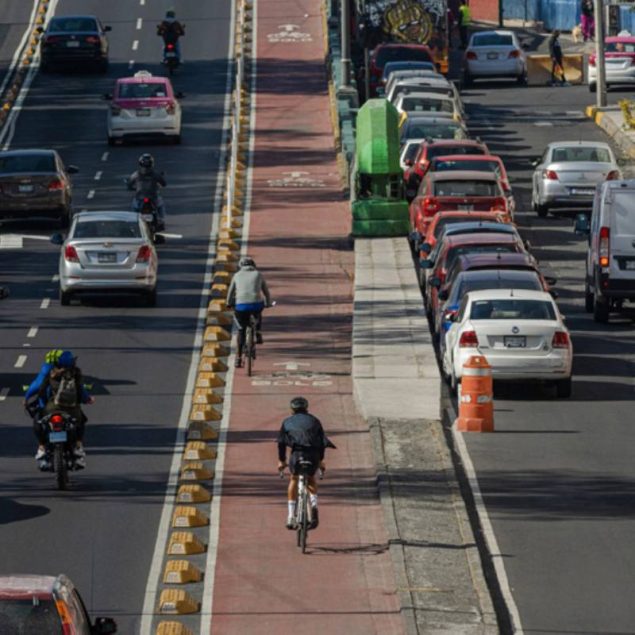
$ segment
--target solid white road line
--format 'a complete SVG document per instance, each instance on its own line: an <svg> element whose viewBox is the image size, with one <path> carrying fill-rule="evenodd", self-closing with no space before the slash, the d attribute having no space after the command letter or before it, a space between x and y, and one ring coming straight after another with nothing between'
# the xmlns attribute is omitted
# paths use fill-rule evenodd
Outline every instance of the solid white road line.
<svg viewBox="0 0 635 635"><path fill-rule="evenodd" d="M14 365L15 368L22 368L24 365L27 359L27 355L19 355Z"/></svg>
<svg viewBox="0 0 635 635"><path fill-rule="evenodd" d="M139 42L138 40L134 40L132 44L132 50L135 50L135 52L138 48Z"/></svg>
<svg viewBox="0 0 635 635"><path fill-rule="evenodd" d="M161 569L167 544L181 464L192 394L195 382L205 320L215 258L215 242L221 220L222 208L222 193L226 178L225 171L230 115L232 75L235 25L235 3L231 3L230 32L227 57L225 94L222 137L223 145L219 153L212 225L208 247L206 269L201 292L201 301L197 318L197 328L192 350L192 357L187 380L175 446L153 555L147 581L139 631L140 635L151 635L152 622L155 614L158 591L162 573ZM200 633L209 633L210 616L202 608L201 617ZM217 459L215 466L215 480L222 477L222 463ZM220 455L224 437L221 432L218 446ZM206 579L215 575L211 572L204 575ZM207 592L207 583L203 592ZM232 375L228 373L230 380Z"/></svg>
<svg viewBox="0 0 635 635"><path fill-rule="evenodd" d="M143 21L142 18L138 18L136 24L136 28L137 30L141 30Z"/></svg>
<svg viewBox="0 0 635 635"><path fill-rule="evenodd" d="M0 390L0 402L1 402L5 401L10 391L11 390L7 387L5 387Z"/></svg>
<svg viewBox="0 0 635 635"><path fill-rule="evenodd" d="M140 5L143 6L146 4L145 0L140 0Z"/></svg>
<svg viewBox="0 0 635 635"><path fill-rule="evenodd" d="M27 338L32 338L36 337L39 329L39 327L31 327L28 332L27 334Z"/></svg>
<svg viewBox="0 0 635 635"><path fill-rule="evenodd" d="M40 307L41 309L45 309L49 308L51 302L51 298L44 298L41 303Z"/></svg>

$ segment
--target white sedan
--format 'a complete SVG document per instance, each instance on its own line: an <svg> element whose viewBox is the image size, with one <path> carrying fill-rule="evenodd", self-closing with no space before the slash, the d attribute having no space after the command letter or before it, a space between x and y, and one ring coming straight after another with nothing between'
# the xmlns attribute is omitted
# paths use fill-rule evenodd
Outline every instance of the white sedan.
<svg viewBox="0 0 635 635"><path fill-rule="evenodd" d="M492 375L495 380L525 381L542 381L555 385L558 398L571 397L572 347L570 335L551 295L547 292L515 289L473 291L465 295L448 331L442 362L444 374L448 379L452 388L456 390L461 382L463 366L472 355L484 355L492 368Z"/></svg>
<svg viewBox="0 0 635 635"><path fill-rule="evenodd" d="M526 58L522 47L515 33L511 31L500 30L476 32L472 35L465 53L463 73L464 85L469 86L474 79L482 79L505 78L515 79L521 84L527 84L527 69Z"/></svg>

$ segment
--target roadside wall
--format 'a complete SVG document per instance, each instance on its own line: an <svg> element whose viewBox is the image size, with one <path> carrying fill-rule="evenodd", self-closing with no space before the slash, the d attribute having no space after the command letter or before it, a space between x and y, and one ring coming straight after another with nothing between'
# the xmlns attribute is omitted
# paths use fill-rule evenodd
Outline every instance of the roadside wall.
<svg viewBox="0 0 635 635"><path fill-rule="evenodd" d="M498 23L499 13L499 0L473 0L469 3L473 20Z"/></svg>

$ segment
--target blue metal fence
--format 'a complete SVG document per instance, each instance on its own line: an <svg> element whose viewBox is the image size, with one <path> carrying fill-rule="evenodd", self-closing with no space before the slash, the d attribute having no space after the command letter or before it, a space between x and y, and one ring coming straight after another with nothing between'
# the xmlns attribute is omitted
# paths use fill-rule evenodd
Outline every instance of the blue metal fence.
<svg viewBox="0 0 635 635"><path fill-rule="evenodd" d="M557 29L568 31L580 22L580 0L501 0L503 4L503 14L506 19L519 19L527 21L542 21L546 29Z"/></svg>

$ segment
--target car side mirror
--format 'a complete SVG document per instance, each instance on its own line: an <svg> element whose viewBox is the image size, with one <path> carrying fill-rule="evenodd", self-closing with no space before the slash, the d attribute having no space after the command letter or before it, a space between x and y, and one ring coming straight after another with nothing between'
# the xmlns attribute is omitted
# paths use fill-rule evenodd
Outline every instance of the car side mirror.
<svg viewBox="0 0 635 635"><path fill-rule="evenodd" d="M435 276L429 280L429 284L431 287L438 288L441 286L441 281L439 277Z"/></svg>
<svg viewBox="0 0 635 635"><path fill-rule="evenodd" d="M112 618L102 617L97 617L94 624L91 629L91 633L95 635L111 635L117 632L117 627L116 623Z"/></svg>
<svg viewBox="0 0 635 635"><path fill-rule="evenodd" d="M421 269L428 269L432 268L432 261L428 259L420 259L419 261L419 265Z"/></svg>
<svg viewBox="0 0 635 635"><path fill-rule="evenodd" d="M558 298L559 296L558 292L554 290L550 290L549 293L554 300Z"/></svg>
<svg viewBox="0 0 635 635"><path fill-rule="evenodd" d="M112 26L105 26L104 28L104 32L111 32L112 30Z"/></svg>
<svg viewBox="0 0 635 635"><path fill-rule="evenodd" d="M50 238L50 242L55 245L59 245L61 246L64 242L64 238L62 234L60 233L54 233Z"/></svg>
<svg viewBox="0 0 635 635"><path fill-rule="evenodd" d="M531 244L529 240L528 239L524 239L523 241L523 245L527 251L530 251L531 249Z"/></svg>
<svg viewBox="0 0 635 635"><path fill-rule="evenodd" d="M405 159L404 164L409 167L413 166L413 160L411 159Z"/></svg>
<svg viewBox="0 0 635 635"><path fill-rule="evenodd" d="M530 165L534 166L532 167L537 167L540 163L541 158L537 158L530 160Z"/></svg>
<svg viewBox="0 0 635 635"><path fill-rule="evenodd" d="M430 243L426 242L420 246L420 251L426 254L429 254L432 250L432 246Z"/></svg>
<svg viewBox="0 0 635 635"><path fill-rule="evenodd" d="M445 290L440 290L438 293L438 298L439 300L444 302L447 301L448 297L449 297L449 293L448 291L444 289Z"/></svg>
<svg viewBox="0 0 635 635"><path fill-rule="evenodd" d="M521 44L521 48L524 50L530 50L531 48L529 44L525 42Z"/></svg>
<svg viewBox="0 0 635 635"><path fill-rule="evenodd" d="M79 168L77 166L73 165L68 165L66 168L67 173L70 174L76 174L79 172Z"/></svg>
<svg viewBox="0 0 635 635"><path fill-rule="evenodd" d="M579 214L575 216L574 229L574 233L577 235L586 236L590 236L590 220L588 214Z"/></svg>
<svg viewBox="0 0 635 635"><path fill-rule="evenodd" d="M552 286L556 284L558 280L555 277L551 276L544 276L545 281L546 281L549 286Z"/></svg>
<svg viewBox="0 0 635 635"><path fill-rule="evenodd" d="M102 99L108 101L112 100L113 99L113 95L109 93L106 93L102 95Z"/></svg>

